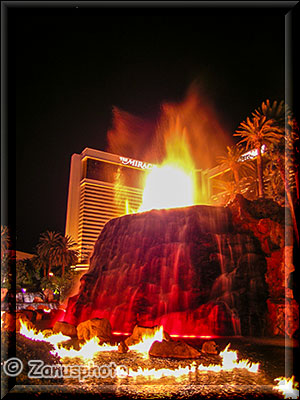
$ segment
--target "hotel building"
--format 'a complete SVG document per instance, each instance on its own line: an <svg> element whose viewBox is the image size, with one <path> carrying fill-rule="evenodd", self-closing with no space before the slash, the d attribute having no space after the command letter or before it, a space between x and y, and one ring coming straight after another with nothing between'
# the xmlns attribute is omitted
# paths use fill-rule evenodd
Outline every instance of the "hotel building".
<svg viewBox="0 0 300 400"><path fill-rule="evenodd" d="M84 269L88 268L88 259L91 254L95 243L106 222L113 218L118 217L132 211L137 211L142 201L142 189L145 172L152 168L152 164L105 152L89 148L85 148L81 154L73 154L71 160L66 221L65 234L71 236L74 241L78 244L79 256L79 262L76 269Z"/></svg>

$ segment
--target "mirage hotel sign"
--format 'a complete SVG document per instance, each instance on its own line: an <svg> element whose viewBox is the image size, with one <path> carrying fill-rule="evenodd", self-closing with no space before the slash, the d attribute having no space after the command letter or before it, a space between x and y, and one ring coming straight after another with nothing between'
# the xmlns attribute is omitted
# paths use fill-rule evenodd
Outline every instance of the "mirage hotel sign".
<svg viewBox="0 0 300 400"><path fill-rule="evenodd" d="M145 170L150 170L153 168L153 164L140 161L124 157L120 156L120 162L124 165L126 165L138 168Z"/></svg>

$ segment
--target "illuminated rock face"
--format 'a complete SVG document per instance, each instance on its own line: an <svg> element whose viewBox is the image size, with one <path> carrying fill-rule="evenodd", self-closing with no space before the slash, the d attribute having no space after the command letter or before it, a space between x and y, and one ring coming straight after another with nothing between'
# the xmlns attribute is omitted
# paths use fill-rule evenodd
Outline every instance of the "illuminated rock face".
<svg viewBox="0 0 300 400"><path fill-rule="evenodd" d="M110 321L113 331L124 332L131 332L136 324L147 326L162 325L169 334L188 335L205 335L262 334L268 293L265 277L267 266L259 241L251 232L245 233L238 232L234 225L230 208L203 206L164 210L128 215L108 221L96 242L88 273L83 276L81 289L77 295L70 298L64 321L75 325L90 318L106 318Z"/></svg>

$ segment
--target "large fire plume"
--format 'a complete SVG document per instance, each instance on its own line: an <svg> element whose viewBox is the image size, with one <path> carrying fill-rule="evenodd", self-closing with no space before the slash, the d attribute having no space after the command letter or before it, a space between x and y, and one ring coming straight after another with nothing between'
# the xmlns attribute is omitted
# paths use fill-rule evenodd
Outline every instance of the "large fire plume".
<svg viewBox="0 0 300 400"><path fill-rule="evenodd" d="M119 206L121 200L124 204L125 213L146 211L152 209L183 207L198 204L210 204L209 194L202 189L200 190L196 178L195 169L205 170L216 165L216 156L222 153L225 147L231 144L231 139L222 126L213 107L204 95L200 95L199 89L193 84L189 89L183 102L177 103L162 103L160 116L156 126L152 123L115 108L113 115L113 127L108 133L108 151L148 161L156 165L147 173L143 186L143 200L139 210L132 208L129 199L120 199L120 187L123 183L120 175L116 175L116 200Z"/></svg>
<svg viewBox="0 0 300 400"><path fill-rule="evenodd" d="M179 118L177 118L176 124L172 129L172 135L165 137L165 142L166 156L162 164L153 168L146 176L143 194L143 201L139 211L147 211L153 209L158 209L180 207L190 206L196 204L196 191L197 189L195 175L195 166L190 153L185 127L181 132Z"/></svg>

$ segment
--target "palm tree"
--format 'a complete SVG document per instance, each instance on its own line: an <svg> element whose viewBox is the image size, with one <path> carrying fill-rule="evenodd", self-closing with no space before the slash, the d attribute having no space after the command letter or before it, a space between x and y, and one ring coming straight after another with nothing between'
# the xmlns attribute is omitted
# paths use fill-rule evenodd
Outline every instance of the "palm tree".
<svg viewBox="0 0 300 400"><path fill-rule="evenodd" d="M258 191L259 197L264 197L263 180L263 172L262 149L263 144L267 147L273 144L278 142L282 136L282 130L279 128L274 119L268 119L265 115L253 113L252 119L248 118L240 124L239 128L234 135L242 137L242 140L240 140L239 144L246 143L246 150L251 149L255 149L256 151L257 168L258 184Z"/></svg>
<svg viewBox="0 0 300 400"><path fill-rule="evenodd" d="M37 275L41 278L41 272L42 268L44 271L43 273L45 277L46 275L46 269L45 269L47 264L43 258L38 255L35 255L31 260L32 264L36 274Z"/></svg>
<svg viewBox="0 0 300 400"><path fill-rule="evenodd" d="M286 197L291 214L292 221L296 239L298 246L299 244L299 235L293 199L292 191L295 185L297 189L297 168L292 161L294 160L293 153L293 141L294 141L291 137L291 132L287 129L285 137L278 143L273 145L270 149L270 157L275 167L279 172L279 175L283 184Z"/></svg>
<svg viewBox="0 0 300 400"><path fill-rule="evenodd" d="M222 204L223 202L226 204L232 201L239 192L239 190L238 186L235 182L234 180L228 180L220 178L216 179L214 179L213 184L213 185L217 190L218 188L218 195L213 196L213 200L217 201L219 203L221 199L223 199Z"/></svg>
<svg viewBox="0 0 300 400"><path fill-rule="evenodd" d="M261 106L256 109L253 114L259 117L262 115L266 116L267 119L274 119L279 126L284 126L287 119L291 114L291 111L287 105L286 106L283 100L279 102L275 101L271 104L269 99L267 99L266 102L262 102Z"/></svg>
<svg viewBox="0 0 300 400"><path fill-rule="evenodd" d="M292 190L295 185L297 197L299 200L299 192L298 165L296 162L297 145L299 142L299 128L290 108L282 101L278 104L275 100L272 105L268 99L252 114L259 118L265 117L268 121L274 121L280 134L279 140L275 140L270 144L268 153L272 163L279 172L284 187L285 193L291 213L292 221L297 242L299 245L299 236L295 212L293 201ZM273 176L269 176L271 180Z"/></svg>
<svg viewBox="0 0 300 400"><path fill-rule="evenodd" d="M65 269L66 267L77 263L78 259L78 252L76 248L75 248L77 245L70 236L66 235L68 236L61 236L59 239L58 245L55 252L56 256L56 260L58 264L62 266L62 277L64 277Z"/></svg>
<svg viewBox="0 0 300 400"><path fill-rule="evenodd" d="M240 178L247 176L250 171L254 172L254 168L252 164L246 161L242 162L242 156L245 152L245 149L241 146L238 145L234 146L227 146L227 154L224 156L217 157L221 167L223 168L224 172L227 170L231 170L233 175L234 180L237 187L239 187L240 183Z"/></svg>
<svg viewBox="0 0 300 400"><path fill-rule="evenodd" d="M51 231L47 231L41 235L37 247L37 254L41 259L43 263L44 267L44 277L49 276L51 269L52 265L56 265L56 252L59 245L59 241L61 236L59 233ZM48 266L48 272L47 269L47 264Z"/></svg>

